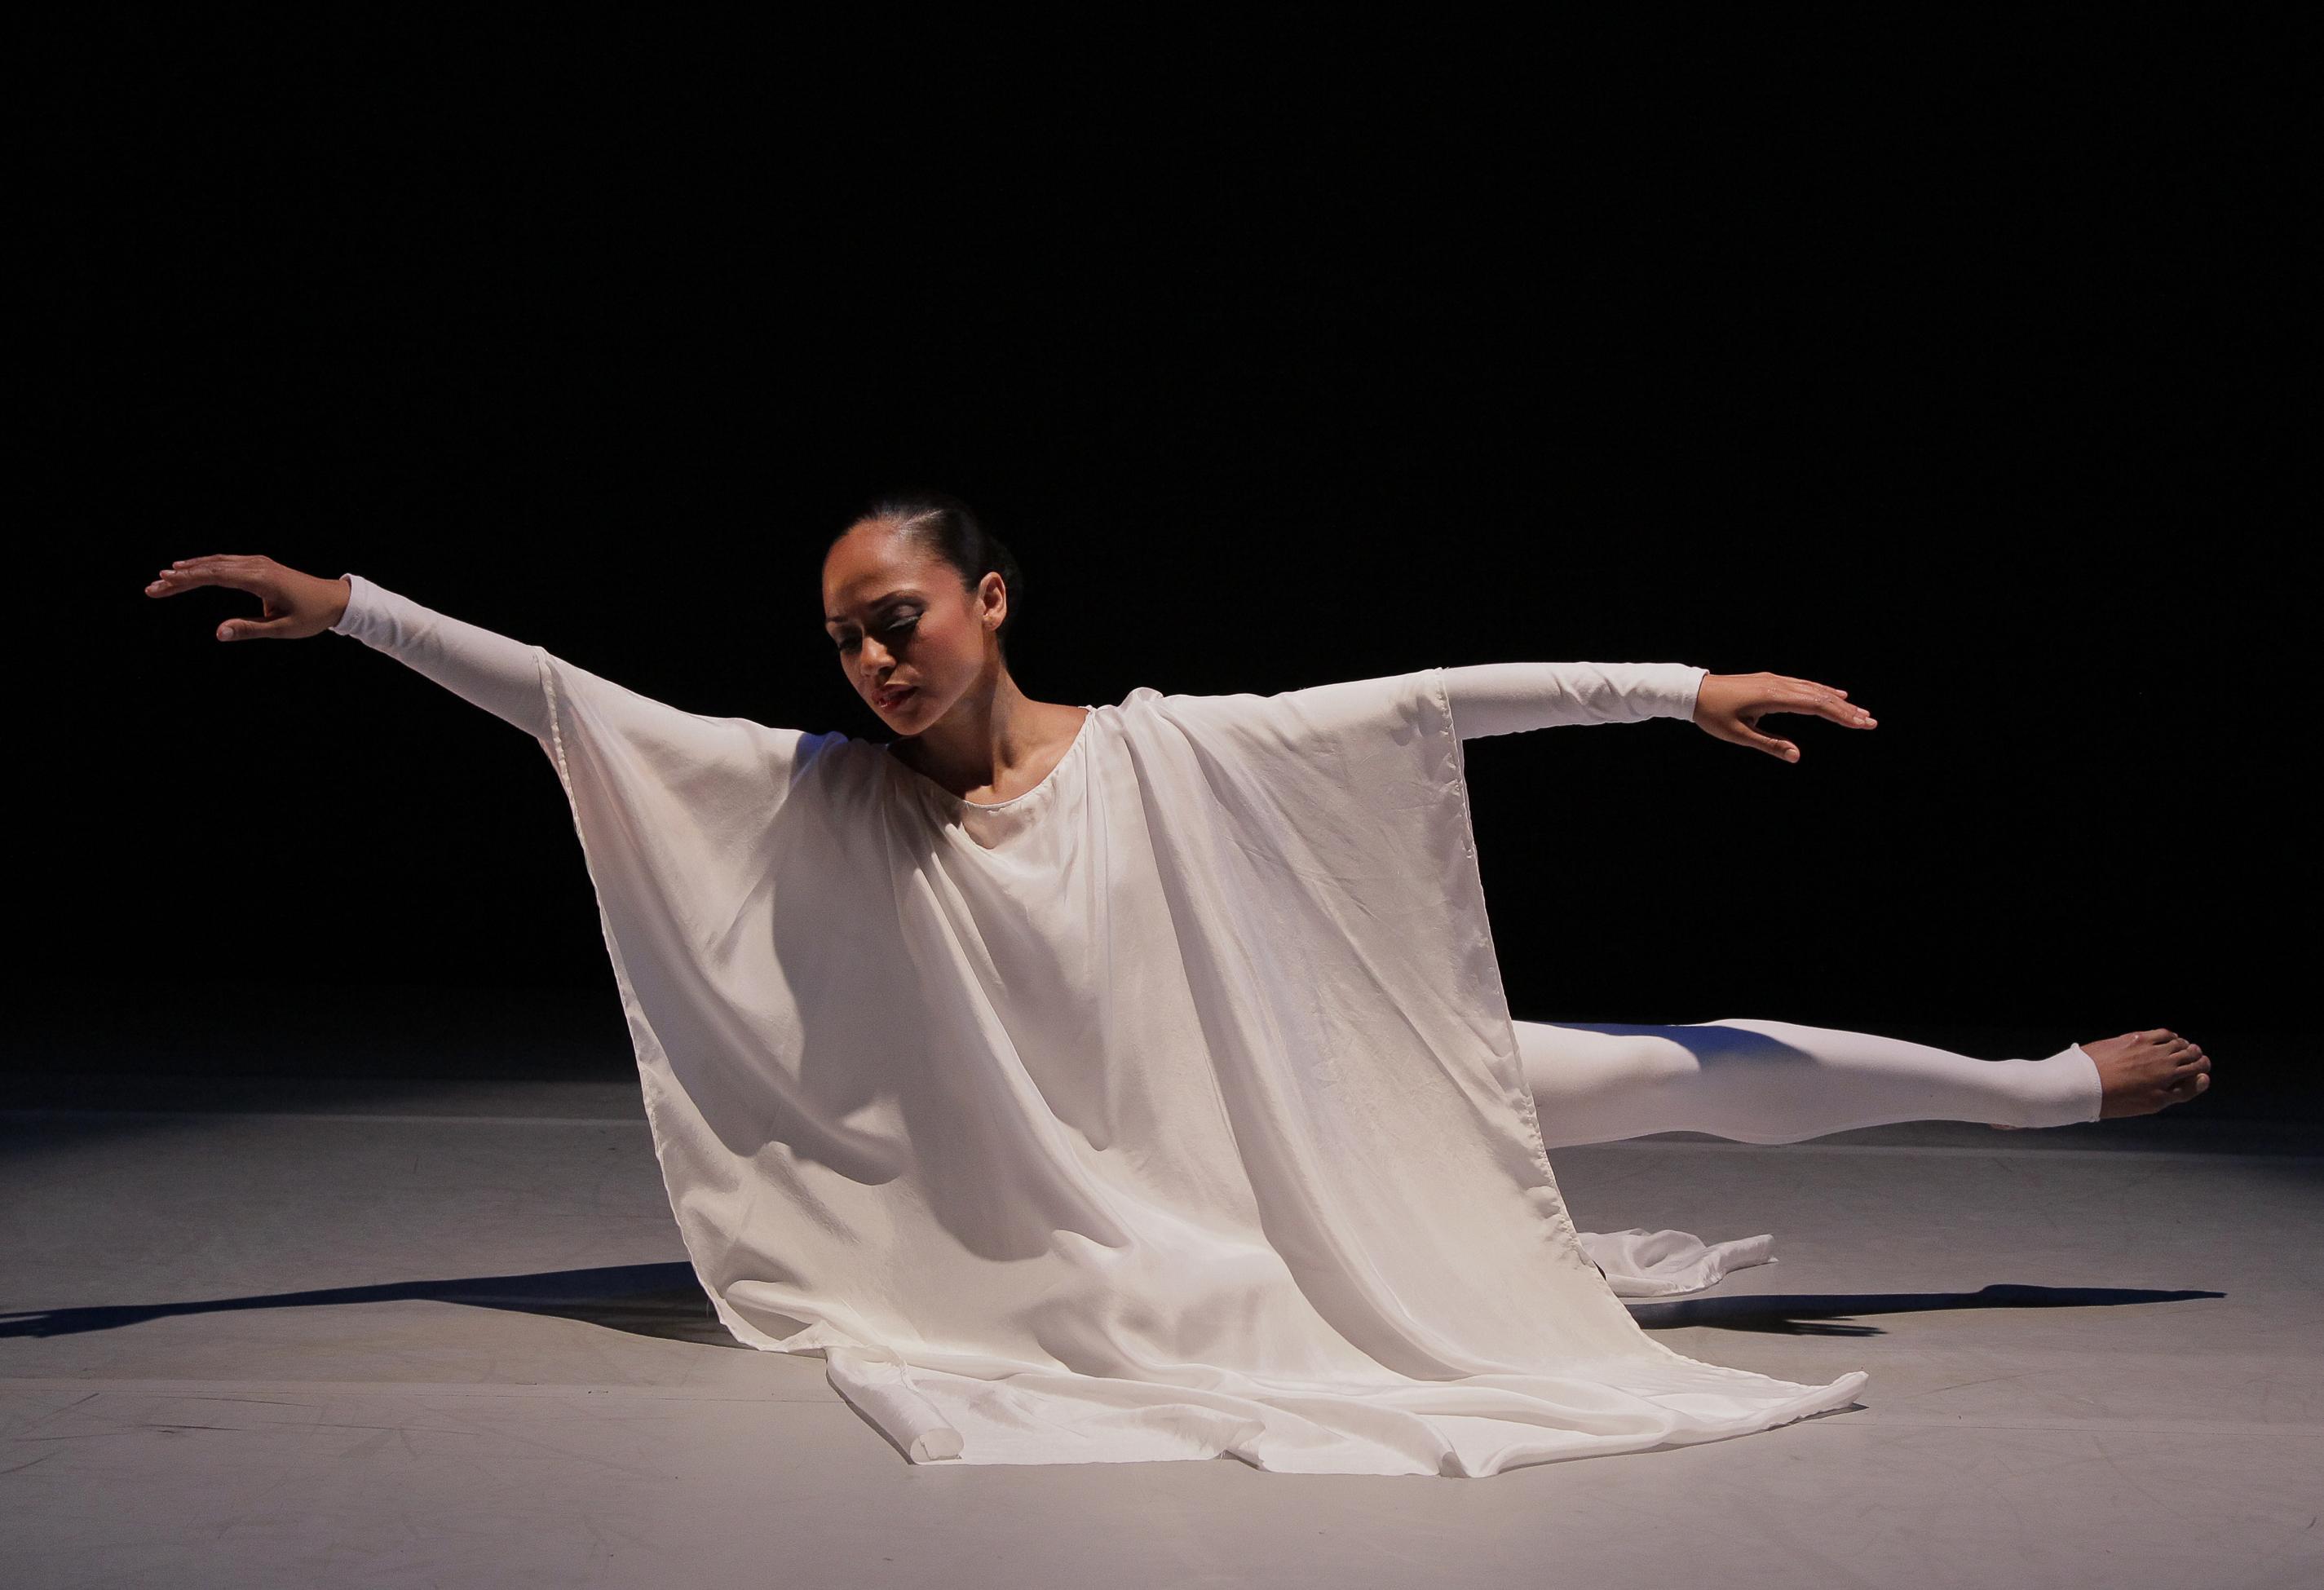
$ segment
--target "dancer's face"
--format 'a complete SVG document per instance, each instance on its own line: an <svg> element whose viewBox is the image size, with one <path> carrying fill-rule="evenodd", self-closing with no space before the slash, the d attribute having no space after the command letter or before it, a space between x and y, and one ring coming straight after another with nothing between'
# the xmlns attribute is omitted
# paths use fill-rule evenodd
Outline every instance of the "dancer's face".
<svg viewBox="0 0 2324 1590"><path fill-rule="evenodd" d="M988 572L972 593L949 564L908 541L888 521L868 520L853 527L830 549L824 566L823 593L825 628L850 683L881 719L900 736L915 735L944 716L959 699L1000 665L994 631L1007 612L1005 584L998 572ZM909 686L898 699L889 693Z"/></svg>

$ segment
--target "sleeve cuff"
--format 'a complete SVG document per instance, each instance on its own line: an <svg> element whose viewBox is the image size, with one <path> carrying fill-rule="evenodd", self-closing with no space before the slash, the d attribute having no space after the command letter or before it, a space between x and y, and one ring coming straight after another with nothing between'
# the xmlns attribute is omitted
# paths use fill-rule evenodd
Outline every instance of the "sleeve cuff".
<svg viewBox="0 0 2324 1590"><path fill-rule="evenodd" d="M1686 666L1693 676L1691 684L1681 693L1677 704L1677 709L1672 715L1684 721L1692 721L1698 705L1702 685L1709 672L1707 668Z"/></svg>
<svg viewBox="0 0 2324 1590"><path fill-rule="evenodd" d="M330 632L358 637L362 630L362 618L369 604L366 598L367 589L371 584L361 575L344 571L340 577L349 582L350 593L348 602L339 620L329 627Z"/></svg>

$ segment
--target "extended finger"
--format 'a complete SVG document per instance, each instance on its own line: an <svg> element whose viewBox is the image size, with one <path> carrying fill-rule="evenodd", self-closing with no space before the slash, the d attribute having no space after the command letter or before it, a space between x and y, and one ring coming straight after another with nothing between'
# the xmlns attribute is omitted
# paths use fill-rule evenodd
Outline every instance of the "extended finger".
<svg viewBox="0 0 2324 1590"><path fill-rule="evenodd" d="M145 589L148 594L162 596L172 595L210 585L233 586L235 582L203 571L174 568L161 570L156 577Z"/></svg>
<svg viewBox="0 0 2324 1590"><path fill-rule="evenodd" d="M216 633L219 641L237 641L252 639L281 637L288 631L292 620L286 617L267 621L239 620L228 620L221 624Z"/></svg>
<svg viewBox="0 0 2324 1590"><path fill-rule="evenodd" d="M1738 721L1739 735L1729 736L1739 743L1759 749L1787 762L1798 762L1799 749L1792 743L1756 732L1748 724L1756 721L1757 713Z"/></svg>
<svg viewBox="0 0 2324 1590"><path fill-rule="evenodd" d="M1876 726L1877 720L1866 710L1844 700L1827 700L1820 703L1817 709L1820 714L1833 721L1850 727L1867 729Z"/></svg>
<svg viewBox="0 0 2324 1590"><path fill-rule="evenodd" d="M154 579L145 588L148 594L173 595L214 583L200 572L180 567L161 569Z"/></svg>
<svg viewBox="0 0 2324 1590"><path fill-rule="evenodd" d="M220 555L176 561L170 568L161 570L148 592L157 594L170 594L207 585L217 585L265 595L271 590L257 559L239 556Z"/></svg>
<svg viewBox="0 0 2324 1590"><path fill-rule="evenodd" d="M1776 706L1773 710L1813 713L1849 727L1868 728L1877 725L1877 720L1868 711L1846 699L1846 693L1812 681L1786 679L1783 682L1794 687L1793 703Z"/></svg>
<svg viewBox="0 0 2324 1590"><path fill-rule="evenodd" d="M153 575L153 584L146 587L146 595L177 595L178 591L189 591L210 583L198 574L190 574L184 569L162 569L160 574Z"/></svg>

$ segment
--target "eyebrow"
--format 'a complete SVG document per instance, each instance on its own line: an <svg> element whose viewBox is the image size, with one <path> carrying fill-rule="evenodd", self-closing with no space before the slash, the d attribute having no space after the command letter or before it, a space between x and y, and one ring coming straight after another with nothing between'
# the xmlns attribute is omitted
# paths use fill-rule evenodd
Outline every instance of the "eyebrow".
<svg viewBox="0 0 2324 1590"><path fill-rule="evenodd" d="M877 611L899 601L920 599L920 593L917 590L904 589L888 593L868 603L867 611ZM844 615L827 615L824 624L826 628L846 621Z"/></svg>

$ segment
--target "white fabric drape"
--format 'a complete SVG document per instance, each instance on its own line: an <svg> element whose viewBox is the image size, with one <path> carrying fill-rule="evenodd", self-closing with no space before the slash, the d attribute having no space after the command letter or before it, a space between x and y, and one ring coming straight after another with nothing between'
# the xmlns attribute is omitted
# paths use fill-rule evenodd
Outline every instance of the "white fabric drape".
<svg viewBox="0 0 2324 1590"><path fill-rule="evenodd" d="M964 803L870 741L688 713L624 689L535 646L551 758L570 803L639 1063L647 1112L681 1236L721 1319L740 1340L767 1350L822 1352L831 1383L915 1462L1041 1463L1236 1457L1267 1470L1479 1476L1536 1462L1735 1437L1849 1404L1865 1374L1806 1385L1682 1357L1641 1330L1617 1297L1690 1291L1766 1255L1767 1236L1709 1245L1682 1232L1578 1233L1566 1215L1522 1080L1480 882L1460 747L1440 669L1263 695L1175 696L1147 688L1091 710L1067 755L1037 788L998 804Z"/></svg>

